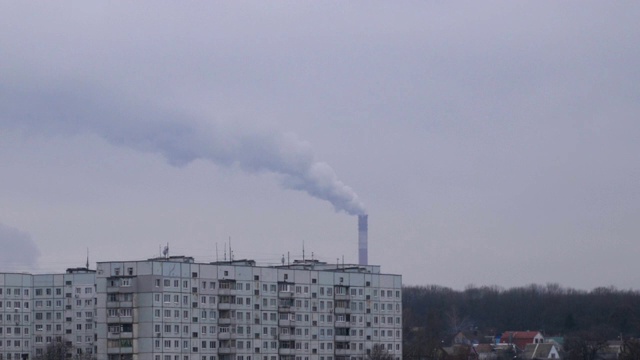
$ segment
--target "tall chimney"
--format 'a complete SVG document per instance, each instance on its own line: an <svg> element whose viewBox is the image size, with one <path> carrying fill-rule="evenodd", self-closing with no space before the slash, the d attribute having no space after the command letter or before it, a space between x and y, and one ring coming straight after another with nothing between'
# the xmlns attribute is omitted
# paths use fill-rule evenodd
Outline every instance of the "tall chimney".
<svg viewBox="0 0 640 360"><path fill-rule="evenodd" d="M358 237L359 259L359 265L368 265L368 215L358 215Z"/></svg>

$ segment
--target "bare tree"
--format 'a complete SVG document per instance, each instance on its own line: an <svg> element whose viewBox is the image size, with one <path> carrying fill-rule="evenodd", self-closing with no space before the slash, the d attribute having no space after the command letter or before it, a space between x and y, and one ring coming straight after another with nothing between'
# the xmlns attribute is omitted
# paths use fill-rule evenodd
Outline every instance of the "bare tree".
<svg viewBox="0 0 640 360"><path fill-rule="evenodd" d="M618 360L633 360L640 359L640 339L626 339L623 344L623 348L621 353Z"/></svg>
<svg viewBox="0 0 640 360"><path fill-rule="evenodd" d="M95 360L95 357L91 354L83 353L79 353L76 349L71 343L62 341L56 341L47 345L43 354L36 356L34 360Z"/></svg>
<svg viewBox="0 0 640 360"><path fill-rule="evenodd" d="M565 338L566 359L571 360L593 360L597 359L598 352L607 347L607 343L605 339L598 337L591 333L585 332L580 334Z"/></svg>
<svg viewBox="0 0 640 360"><path fill-rule="evenodd" d="M379 344L375 344L370 352L367 356L367 360L394 360L394 357L384 349L384 346Z"/></svg>
<svg viewBox="0 0 640 360"><path fill-rule="evenodd" d="M36 356L36 360L67 360L67 354L72 354L72 346L69 344L62 341L56 341L48 344L44 351L41 355Z"/></svg>
<svg viewBox="0 0 640 360"><path fill-rule="evenodd" d="M472 321L466 316L461 316L458 311L458 310L454 305L445 314L448 324L448 330L452 335L461 331L468 330L472 325Z"/></svg>

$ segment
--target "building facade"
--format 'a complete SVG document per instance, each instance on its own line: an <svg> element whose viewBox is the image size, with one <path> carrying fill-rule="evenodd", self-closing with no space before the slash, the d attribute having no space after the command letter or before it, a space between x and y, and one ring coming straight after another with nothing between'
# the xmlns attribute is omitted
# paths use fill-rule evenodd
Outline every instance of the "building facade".
<svg viewBox="0 0 640 360"><path fill-rule="evenodd" d="M381 274L379 265L332 265L312 260L299 261L279 266L258 266L251 260L206 263L197 263L190 257L168 257L129 262L115 261L98 263L96 271L85 268L68 269L65 274L34 274L0 273L0 360L28 360L43 355L51 344L65 344L70 358L93 358L107 360L364 360L374 347L382 348L396 359L402 359L402 281L399 275Z"/></svg>
<svg viewBox="0 0 640 360"><path fill-rule="evenodd" d="M43 354L47 346L56 342L63 343L77 355L91 355L96 352L95 335L96 324L95 319L96 306L95 301L95 271L84 268L68 269L65 274L37 274L0 273L0 360L15 360L30 359Z"/></svg>
<svg viewBox="0 0 640 360"><path fill-rule="evenodd" d="M313 261L299 261L289 265L262 267L251 261L240 261L209 263L195 263L191 257L169 257L143 261L98 263L96 279L97 293L97 360L363 360L374 347L382 347L396 359L402 358L402 334L401 275L381 274L378 266L339 266Z"/></svg>

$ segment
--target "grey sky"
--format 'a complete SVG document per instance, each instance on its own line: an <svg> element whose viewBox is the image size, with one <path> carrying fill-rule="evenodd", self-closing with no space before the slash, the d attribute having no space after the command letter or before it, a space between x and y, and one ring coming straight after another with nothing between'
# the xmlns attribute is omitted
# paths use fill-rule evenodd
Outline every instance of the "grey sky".
<svg viewBox="0 0 640 360"><path fill-rule="evenodd" d="M4 249L0 253L0 262L5 271L38 271L38 258L40 254L37 246L28 234L11 227L8 227L0 223L0 248Z"/></svg>
<svg viewBox="0 0 640 360"><path fill-rule="evenodd" d="M609 285L640 289L637 263L640 205L640 69L640 4L633 2L430 2L395 3L263 2L174 4L153 2L121 3L4 3L0 15L0 224L33 240L40 252L37 268L42 271L58 271L83 264L87 246L93 261L157 256L160 244L170 243L171 253L191 255L203 262L221 258L229 235L237 257L278 263L283 253L301 257L303 241L307 254L326 261L357 262L357 219L334 207L360 212L362 202L369 213L370 262L382 265L384 271L403 274L407 284L438 284L460 288L468 284L511 286L551 282L581 288ZM26 261L30 265L38 255L32 246ZM30 250L15 248L16 258Z"/></svg>

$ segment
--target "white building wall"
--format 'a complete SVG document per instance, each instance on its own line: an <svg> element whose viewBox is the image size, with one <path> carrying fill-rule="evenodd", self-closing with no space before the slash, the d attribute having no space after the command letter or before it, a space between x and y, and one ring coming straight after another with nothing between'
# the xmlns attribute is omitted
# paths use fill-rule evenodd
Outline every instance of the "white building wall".
<svg viewBox="0 0 640 360"><path fill-rule="evenodd" d="M373 346L383 346L396 358L401 358L402 325L401 320L401 276L378 273L379 267L341 269L336 266L310 262L278 267L261 267L244 262L207 264L196 264L189 258L159 259L130 263L99 263L98 268L98 319L107 326L99 326L98 360L323 360L364 359ZM133 302L129 304L107 301L128 292L133 293ZM124 333L121 327L129 323L130 332ZM119 316L123 312L132 316L126 318Z"/></svg>
<svg viewBox="0 0 640 360"><path fill-rule="evenodd" d="M193 263L192 258L178 258L171 261L163 259L128 262L100 262L96 273L78 268L64 274L47 274L41 275L0 273L0 360L32 358L45 351L47 345L59 340L74 346L74 352L95 353L99 360L361 360L373 346L383 346L396 358L401 358L401 285L401 276L380 274L377 266L344 269L335 265L309 262L277 267L263 267L247 262L204 264Z"/></svg>
<svg viewBox="0 0 640 360"><path fill-rule="evenodd" d="M94 353L96 349L95 342L95 274L85 269L70 269L67 274L46 274L40 275L4 273L0 275L0 342L0 359L9 360L32 358L43 353L48 345L60 341L72 346L75 353Z"/></svg>

